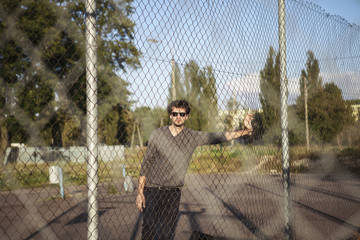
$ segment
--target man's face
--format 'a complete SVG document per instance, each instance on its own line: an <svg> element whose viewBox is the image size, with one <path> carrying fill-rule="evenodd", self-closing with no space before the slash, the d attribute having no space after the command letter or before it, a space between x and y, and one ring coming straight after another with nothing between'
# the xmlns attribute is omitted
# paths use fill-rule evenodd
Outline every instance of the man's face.
<svg viewBox="0 0 360 240"><path fill-rule="evenodd" d="M188 118L188 114L187 116L185 108L177 108L173 107L172 109L172 113L170 115L171 120L174 125L179 127L183 125Z"/></svg>

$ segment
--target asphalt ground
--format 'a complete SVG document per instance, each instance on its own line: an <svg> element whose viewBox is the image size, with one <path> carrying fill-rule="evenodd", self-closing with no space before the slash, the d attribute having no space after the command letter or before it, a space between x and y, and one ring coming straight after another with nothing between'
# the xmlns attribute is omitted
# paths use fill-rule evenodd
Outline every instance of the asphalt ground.
<svg viewBox="0 0 360 240"><path fill-rule="evenodd" d="M277 175L246 173L244 174L188 175L182 193L179 217L177 223L175 239L284 239L284 228L285 224L282 177ZM290 220L293 239L337 239L341 240L356 239L360 236L360 178L350 174L324 175L307 174L303 175L291 175L290 194ZM59 198L59 190L57 186L43 188L26 189L0 193L0 239L87 239L87 186L65 186L65 199ZM135 205L136 192L125 192L120 181L115 191L106 184L99 184L99 239L140 239L142 219L142 215Z"/></svg>

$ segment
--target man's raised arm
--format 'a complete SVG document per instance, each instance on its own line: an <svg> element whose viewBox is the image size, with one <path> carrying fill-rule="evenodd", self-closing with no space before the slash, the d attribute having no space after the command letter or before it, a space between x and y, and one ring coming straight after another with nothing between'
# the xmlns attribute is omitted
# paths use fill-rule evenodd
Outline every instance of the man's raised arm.
<svg viewBox="0 0 360 240"><path fill-rule="evenodd" d="M232 131L225 132L225 136L228 141L230 141L236 138L243 137L241 136L251 135L253 130L251 122L253 120L252 116L253 115L248 113L245 117L244 121L244 125L245 129L244 130L240 130Z"/></svg>

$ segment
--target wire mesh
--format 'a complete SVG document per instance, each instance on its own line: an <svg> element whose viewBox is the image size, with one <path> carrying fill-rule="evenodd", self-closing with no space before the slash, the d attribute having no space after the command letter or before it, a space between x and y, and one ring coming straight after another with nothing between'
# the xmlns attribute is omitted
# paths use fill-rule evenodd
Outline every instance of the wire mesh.
<svg viewBox="0 0 360 240"><path fill-rule="evenodd" d="M329 15L316 5L302 1L288 0L284 9L279 9L277 1L257 0L235 1L187 1L97 0L95 12L87 11L85 4L93 1L69 0L2 0L0 4L0 171L0 239L141 239L144 221L160 218L156 226L149 224L157 239L275 239L289 237L286 227L291 224L292 237L296 239L358 239L360 234L359 147L360 139L359 124L360 92L359 53L360 27L337 16ZM186 128L207 133L246 130L245 117L247 113L253 114L253 134L218 144L197 146L191 156L191 161L180 168L186 173L181 189L161 196L156 192L150 199L159 200L159 207L145 220L145 214L137 209L138 181L144 158L153 143L162 142L161 147L154 147L172 155L171 160L181 159L187 148L173 148L171 137L164 141L152 133L157 129L166 129L173 123L166 108L173 99L187 99L192 109L185 124ZM285 52L287 92L281 99L287 98L288 144L284 146L282 140L280 89L281 57ZM165 164L152 166L153 175L163 175L162 187L169 187L171 169L163 171ZM285 11L286 49L279 43L279 10ZM287 187L282 176L284 154L289 158ZM86 55L90 47L96 49L96 57L87 57L97 71L90 71ZM96 36L90 33L85 21L90 17L95 20ZM284 200L284 186L289 188L288 205ZM188 147L194 147L200 142L190 137ZM173 221L175 229L160 232ZM151 201L146 199L145 209L154 209ZM89 44L89 36L96 39L96 45ZM89 78L93 78L97 84L89 86ZM155 187L148 178L146 188ZM173 215L165 217L170 208ZM95 200L99 206L90 205Z"/></svg>

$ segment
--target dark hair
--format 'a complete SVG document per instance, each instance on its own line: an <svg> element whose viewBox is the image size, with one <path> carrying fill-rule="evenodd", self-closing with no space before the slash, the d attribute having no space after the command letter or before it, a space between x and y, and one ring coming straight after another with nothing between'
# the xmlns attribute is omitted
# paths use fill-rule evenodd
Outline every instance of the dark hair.
<svg viewBox="0 0 360 240"><path fill-rule="evenodd" d="M170 115L171 113L173 108L184 108L186 112L187 116L190 113L191 109L189 103L185 100L177 100L173 101L168 105L167 110Z"/></svg>

